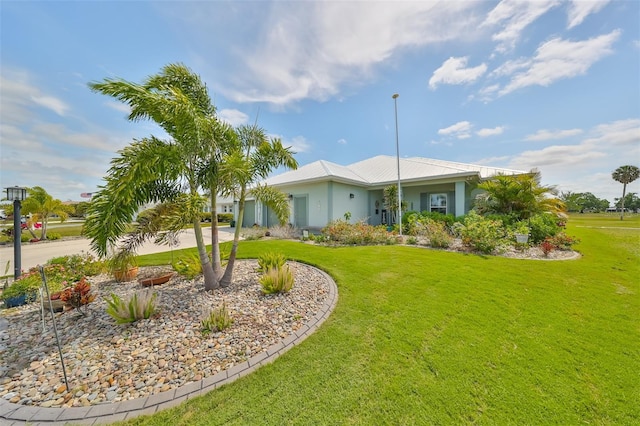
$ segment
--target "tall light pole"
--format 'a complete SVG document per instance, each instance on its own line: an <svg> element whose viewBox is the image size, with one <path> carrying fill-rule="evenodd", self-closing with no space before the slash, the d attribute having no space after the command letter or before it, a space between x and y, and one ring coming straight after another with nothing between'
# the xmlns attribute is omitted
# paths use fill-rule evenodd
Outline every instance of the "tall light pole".
<svg viewBox="0 0 640 426"><path fill-rule="evenodd" d="M17 187L6 187L7 201L13 201L14 213L13 211L14 219L14 229L13 233L14 245L14 279L17 280L21 274L21 203L26 197L26 188Z"/></svg>
<svg viewBox="0 0 640 426"><path fill-rule="evenodd" d="M395 120L396 140L397 162L397 184L398 200L397 219L399 226L399 235L402 236L402 229L401 206L401 195L400 172L399 149L398 127L397 104L397 99L399 95L397 93L392 95L393 100L394 98Z"/></svg>

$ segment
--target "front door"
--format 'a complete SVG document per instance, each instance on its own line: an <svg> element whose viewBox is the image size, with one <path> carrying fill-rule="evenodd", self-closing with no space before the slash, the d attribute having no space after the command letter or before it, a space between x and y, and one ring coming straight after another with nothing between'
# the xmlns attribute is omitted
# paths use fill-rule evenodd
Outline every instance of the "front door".
<svg viewBox="0 0 640 426"><path fill-rule="evenodd" d="M308 226L308 211L307 207L308 201L308 196L294 196L294 226L298 228L303 228Z"/></svg>

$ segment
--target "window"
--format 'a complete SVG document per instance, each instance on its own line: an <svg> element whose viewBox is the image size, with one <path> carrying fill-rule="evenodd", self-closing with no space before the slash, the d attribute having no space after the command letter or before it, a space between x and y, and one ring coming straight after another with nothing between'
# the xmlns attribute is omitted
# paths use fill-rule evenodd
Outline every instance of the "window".
<svg viewBox="0 0 640 426"><path fill-rule="evenodd" d="M447 194L430 194L430 212L438 212L443 214L447 214Z"/></svg>

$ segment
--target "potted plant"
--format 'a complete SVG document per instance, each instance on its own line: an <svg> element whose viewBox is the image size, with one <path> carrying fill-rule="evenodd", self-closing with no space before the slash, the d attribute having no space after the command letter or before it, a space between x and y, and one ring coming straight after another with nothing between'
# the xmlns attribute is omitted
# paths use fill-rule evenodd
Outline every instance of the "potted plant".
<svg viewBox="0 0 640 426"><path fill-rule="evenodd" d="M137 277L138 271L136 256L131 252L127 250L120 250L109 259L108 262L109 269L117 282L127 282L132 281Z"/></svg>
<svg viewBox="0 0 640 426"><path fill-rule="evenodd" d="M530 230L530 229L525 222L518 222L515 227L514 232L515 237L518 244L526 244L528 241Z"/></svg>
<svg viewBox="0 0 640 426"><path fill-rule="evenodd" d="M30 274L21 277L6 288L2 293L1 297L4 302L5 307L9 308L23 305L36 300L38 291L42 283L38 274Z"/></svg>

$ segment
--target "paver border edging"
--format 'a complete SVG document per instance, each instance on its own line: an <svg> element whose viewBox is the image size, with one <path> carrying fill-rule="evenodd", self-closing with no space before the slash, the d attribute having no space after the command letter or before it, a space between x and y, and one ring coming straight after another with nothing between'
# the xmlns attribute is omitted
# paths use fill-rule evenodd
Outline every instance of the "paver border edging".
<svg viewBox="0 0 640 426"><path fill-rule="evenodd" d="M293 347L299 344L312 334L329 316L337 304L338 290L335 281L324 271L311 265L304 264L317 270L324 276L329 288L327 297L317 314L292 334L258 354L239 364L196 382L189 383L175 389L141 398L113 403L104 403L86 407L52 408L14 404L0 398L0 424L14 426L27 424L32 425L63 425L68 423L96 425L129 419L142 415L153 414L159 411L173 407L187 400L204 394L250 373L262 366L273 361Z"/></svg>

